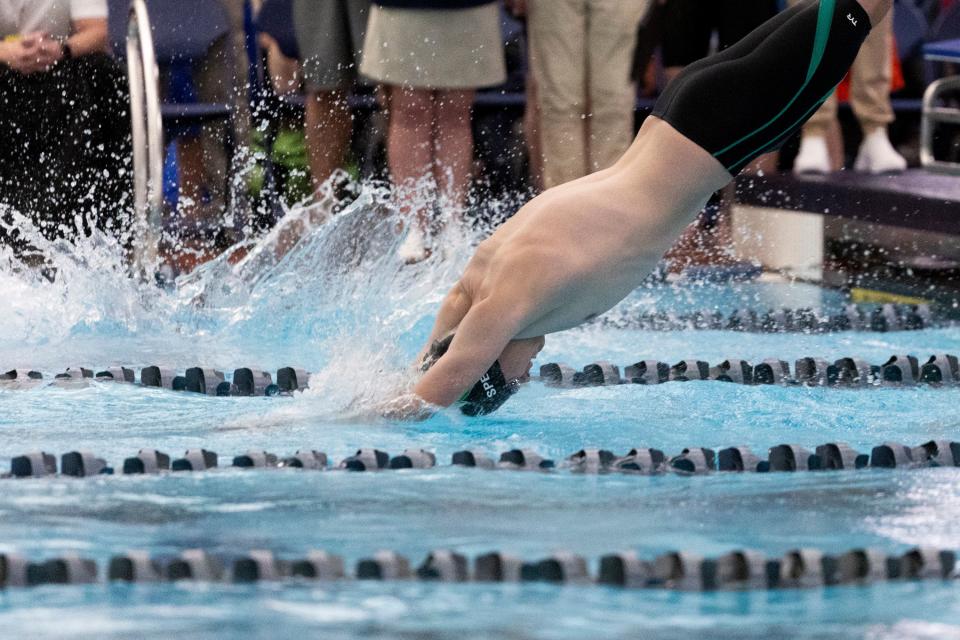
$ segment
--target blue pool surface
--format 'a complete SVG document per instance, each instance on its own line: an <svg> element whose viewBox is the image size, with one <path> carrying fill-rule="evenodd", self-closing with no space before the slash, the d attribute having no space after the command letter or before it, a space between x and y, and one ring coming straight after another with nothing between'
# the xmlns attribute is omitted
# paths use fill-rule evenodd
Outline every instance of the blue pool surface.
<svg viewBox="0 0 960 640"><path fill-rule="evenodd" d="M746 445L761 454L775 444L844 441L862 451L887 440L916 445L931 439L958 439L960 390L930 388L856 390L741 386L701 382L557 390L532 382L495 415L470 420L450 410L421 423L395 423L373 417L370 407L387 397L428 333L437 304L467 252L407 270L367 257L351 272L310 269L344 248L323 235L255 282L230 280L221 264L174 292L146 301L131 293L135 288L82 274L98 253L63 260L63 282L43 283L0 268L0 283L13 307L0 340L0 369L31 365L51 375L68 366L171 364L181 370L199 364L221 368L303 366L314 372L309 391L287 398L208 398L125 385L101 384L79 389L0 390L0 470L19 452L89 449L116 465L145 446L176 454L198 446L217 451L223 464L250 448L287 455L302 447L326 451L336 463L363 445L397 453L410 446L431 449L442 464L464 446L499 452L525 446L559 460L585 445L623 452L648 445L673 454L688 446ZM432 548L452 548L471 556L496 549L535 559L562 548L595 559L608 552L632 549L646 557L677 548L709 555L746 547L774 555L805 546L839 552L861 545L898 553L918 544L960 549L960 468L694 477L549 474L442 468L375 473L219 470L192 474L3 481L0 485L0 551L16 550L36 559L74 551L105 564L111 555L135 548L162 555L197 546L228 556L262 547L291 558L317 548L344 555L349 564L382 548L394 549L418 563ZM0 592L0 626L9 637L142 638L269 638L321 633L330 638L676 638L960 638L958 584L931 582L796 591L699 594L576 586L343 582L336 584L192 585L48 587ZM537 363L562 360L578 367L600 358L625 365L641 359L702 360L860 356L878 364L893 354L960 353L960 328L911 332L765 335L714 331L657 332L615 329L597 324L550 337ZM810 307L836 308L843 296L804 283L757 283L659 285L638 290L618 311ZM349 217L327 233L350 227Z"/></svg>

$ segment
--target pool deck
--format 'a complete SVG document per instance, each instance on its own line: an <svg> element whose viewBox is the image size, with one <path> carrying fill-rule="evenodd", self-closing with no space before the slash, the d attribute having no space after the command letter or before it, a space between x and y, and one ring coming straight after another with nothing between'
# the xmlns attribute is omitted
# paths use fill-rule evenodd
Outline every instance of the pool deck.
<svg viewBox="0 0 960 640"><path fill-rule="evenodd" d="M742 175L737 180L737 200L741 204L826 214L859 221L952 235L960 235L960 181L955 177L914 169L899 175L868 175L847 171L822 176L816 175L798 176L783 174L763 176Z"/></svg>

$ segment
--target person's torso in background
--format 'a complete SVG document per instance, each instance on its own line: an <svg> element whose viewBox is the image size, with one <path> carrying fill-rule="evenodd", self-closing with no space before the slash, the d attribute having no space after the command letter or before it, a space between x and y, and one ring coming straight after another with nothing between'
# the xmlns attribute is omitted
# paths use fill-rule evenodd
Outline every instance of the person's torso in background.
<svg viewBox="0 0 960 640"><path fill-rule="evenodd" d="M0 37L5 37L25 34L38 31L42 31L53 37L68 37L71 33L71 20L76 19L98 17L106 17L107 9L106 0L0 0Z"/></svg>

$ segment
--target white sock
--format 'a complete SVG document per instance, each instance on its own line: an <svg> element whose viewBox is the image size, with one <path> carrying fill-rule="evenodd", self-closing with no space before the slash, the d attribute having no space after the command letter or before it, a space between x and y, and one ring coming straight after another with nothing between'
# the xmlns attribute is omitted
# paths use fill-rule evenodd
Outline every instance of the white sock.
<svg viewBox="0 0 960 640"><path fill-rule="evenodd" d="M805 174L809 173L822 174L830 173L831 168L830 157L826 137L821 135L804 135L801 139L800 148L792 170L796 174Z"/></svg>
<svg viewBox="0 0 960 640"><path fill-rule="evenodd" d="M897 173L904 171L907 167L907 162L903 156L899 154L890 142L886 129L881 127L865 137L861 145L854 167L856 171L874 174Z"/></svg>

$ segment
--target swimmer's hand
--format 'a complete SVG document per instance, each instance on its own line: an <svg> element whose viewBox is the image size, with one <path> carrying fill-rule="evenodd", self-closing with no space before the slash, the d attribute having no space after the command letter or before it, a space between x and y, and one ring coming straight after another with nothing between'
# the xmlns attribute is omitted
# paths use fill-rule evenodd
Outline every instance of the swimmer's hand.
<svg viewBox="0 0 960 640"><path fill-rule="evenodd" d="M414 393L408 393L381 404L378 408L378 414L387 419L394 420L415 421L428 419L441 408L424 400Z"/></svg>

